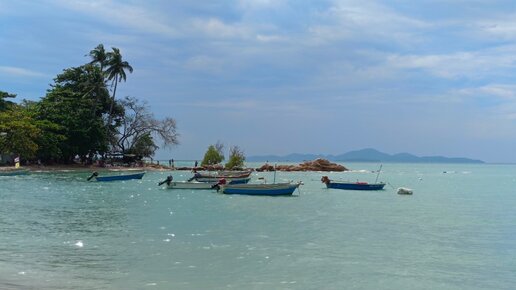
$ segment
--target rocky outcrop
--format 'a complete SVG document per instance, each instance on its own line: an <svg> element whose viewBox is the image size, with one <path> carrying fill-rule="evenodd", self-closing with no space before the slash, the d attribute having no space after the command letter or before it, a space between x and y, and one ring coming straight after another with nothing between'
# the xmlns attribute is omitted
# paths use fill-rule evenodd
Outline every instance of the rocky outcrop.
<svg viewBox="0 0 516 290"><path fill-rule="evenodd" d="M265 164L259 168L256 169L256 171L275 171L273 170L282 171L335 171L339 172L348 170L347 168L341 165L334 163L329 162L328 160L322 159L318 159L311 161L307 161L298 165L278 165L275 167L269 164Z"/></svg>

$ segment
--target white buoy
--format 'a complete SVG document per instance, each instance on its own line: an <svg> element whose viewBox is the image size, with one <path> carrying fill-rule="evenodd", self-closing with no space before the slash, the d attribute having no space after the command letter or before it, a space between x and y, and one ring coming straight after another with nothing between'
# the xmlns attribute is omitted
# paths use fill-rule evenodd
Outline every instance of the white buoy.
<svg viewBox="0 0 516 290"><path fill-rule="evenodd" d="M411 195L413 194L413 190L409 188L401 187L397 189L397 193L401 195Z"/></svg>

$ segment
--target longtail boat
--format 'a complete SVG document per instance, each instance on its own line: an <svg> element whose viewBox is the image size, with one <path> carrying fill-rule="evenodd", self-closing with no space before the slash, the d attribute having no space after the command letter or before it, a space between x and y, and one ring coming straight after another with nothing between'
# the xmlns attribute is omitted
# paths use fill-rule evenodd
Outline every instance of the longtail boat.
<svg viewBox="0 0 516 290"><path fill-rule="evenodd" d="M25 175L29 174L30 171L28 169L24 169L18 168L18 169L0 170L0 176L12 176Z"/></svg>
<svg viewBox="0 0 516 290"><path fill-rule="evenodd" d="M327 176L323 176L320 181L325 184L327 188L337 189L350 190L366 190L370 191L375 190L382 190L386 184L382 182L378 183L370 183L358 181L357 182L343 181L336 181L330 180Z"/></svg>
<svg viewBox="0 0 516 290"><path fill-rule="evenodd" d="M288 195L292 195L295 190L299 187L301 183L275 183L271 184L225 184L219 185L222 193L227 194L253 195L272 196Z"/></svg>
<svg viewBox="0 0 516 290"><path fill-rule="evenodd" d="M87 179L88 181L94 178L100 182L118 181L127 180L138 179L142 179L145 173L145 172L136 173L130 174L110 175L106 176L99 176L97 172L95 172Z"/></svg>

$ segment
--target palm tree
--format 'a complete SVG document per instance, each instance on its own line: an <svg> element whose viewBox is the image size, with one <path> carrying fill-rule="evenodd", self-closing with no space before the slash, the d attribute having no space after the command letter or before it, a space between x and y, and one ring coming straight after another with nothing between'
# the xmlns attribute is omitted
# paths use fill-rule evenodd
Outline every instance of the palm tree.
<svg viewBox="0 0 516 290"><path fill-rule="evenodd" d="M92 59L93 60L89 63L92 64L99 64L100 66L101 71L103 72L104 66L105 66L108 59L108 56L105 51L103 44L99 44L96 48L90 51L89 55Z"/></svg>
<svg viewBox="0 0 516 290"><path fill-rule="evenodd" d="M90 56L92 60L89 64L92 65L99 64L100 70L102 76L102 80L96 79L88 83L87 86L91 87L91 90L87 94L93 92L95 98L93 108L93 116L97 115L96 114L96 109L98 101L99 95L100 95L99 91L104 84L105 80L104 79L104 67L106 64L108 59L108 55L105 50L103 44L99 44L99 45L89 52L89 57Z"/></svg>
<svg viewBox="0 0 516 290"><path fill-rule="evenodd" d="M112 80L114 88L110 108L108 120L108 129L110 125L112 120L112 113L117 87L118 81L126 81L126 75L125 70L127 70L131 73L133 72L133 68L129 64L127 61L123 61L120 52L118 48L113 47L111 52L107 53L107 68L105 72L107 76L108 80Z"/></svg>

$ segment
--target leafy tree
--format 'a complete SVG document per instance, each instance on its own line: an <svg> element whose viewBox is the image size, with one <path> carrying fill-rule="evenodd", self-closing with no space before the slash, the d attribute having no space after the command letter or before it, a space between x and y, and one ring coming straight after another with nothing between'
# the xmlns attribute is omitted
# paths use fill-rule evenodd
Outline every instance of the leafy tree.
<svg viewBox="0 0 516 290"><path fill-rule="evenodd" d="M3 111L4 111L12 107L15 103L10 101L4 100L7 98L15 98L16 96L16 94L12 94L2 91L0 91L0 112Z"/></svg>
<svg viewBox="0 0 516 290"><path fill-rule="evenodd" d="M155 151L159 148L154 142L153 138L150 133L147 133L138 138L134 145L126 152L137 156L144 157L149 157L154 155Z"/></svg>
<svg viewBox="0 0 516 290"><path fill-rule="evenodd" d="M204 156L203 160L201 163L202 166L213 165L221 163L224 159L223 155L218 151L215 145L210 145Z"/></svg>
<svg viewBox="0 0 516 290"><path fill-rule="evenodd" d="M242 150L237 146L234 146L230 148L230 150L229 159L225 166L225 168L230 170L232 169L241 168L244 166L245 156Z"/></svg>
<svg viewBox="0 0 516 290"><path fill-rule="evenodd" d="M59 160L63 154L60 148L61 144L66 141L66 137L60 133L63 129L62 127L48 120L37 120L39 104L38 102L23 100L20 106L33 118L33 124L42 132L36 137L35 141L38 145L38 149L36 153L36 158L37 158L44 162Z"/></svg>
<svg viewBox="0 0 516 290"><path fill-rule="evenodd" d="M224 154L223 152L224 148L224 144L222 142L218 141L217 142L214 146L215 146L215 148L221 157L223 162L224 159L225 160Z"/></svg>
<svg viewBox="0 0 516 290"><path fill-rule="evenodd" d="M46 95L37 105L37 117L39 121L47 120L60 126L57 133L64 136L67 140L59 145L59 149L62 155L61 161L71 161L76 154L82 157L89 153L98 151L103 152L107 151L108 145L108 139L103 117L108 111L112 104L107 89L97 82L102 77L102 73L98 67L89 65L66 69L54 79L54 83ZM118 124L123 113L123 108L115 105L117 120ZM94 84L97 89L93 89L89 84ZM94 104L98 99L98 105ZM90 93L95 91L95 95Z"/></svg>
<svg viewBox="0 0 516 290"><path fill-rule="evenodd" d="M174 119L170 118L166 118L163 120L157 120L149 110L145 102L141 103L135 98L127 97L120 102L126 112L121 120L121 125L116 136L116 142L113 147L118 149L125 153L130 153L142 156L149 157L153 155L155 150L159 148L154 142L153 136L162 140L165 147L178 144L178 134L176 130L176 123Z"/></svg>
<svg viewBox="0 0 516 290"><path fill-rule="evenodd" d="M122 56L118 48L113 47L112 49L113 51L107 53L107 66L106 73L109 81L110 79L114 87L112 98L111 106L109 112L108 121L108 125L111 125L112 118L113 106L115 102L115 98L117 87L118 81L126 81L126 75L125 71L133 72L133 68L129 64L127 61L122 61Z"/></svg>
<svg viewBox="0 0 516 290"><path fill-rule="evenodd" d="M0 113L0 132L2 132L2 136L0 138L0 152L17 154L21 156L25 159L30 159L35 157L38 149L38 145L35 141L41 132L41 130L34 124L34 120L23 110L13 109L15 110L8 110Z"/></svg>

